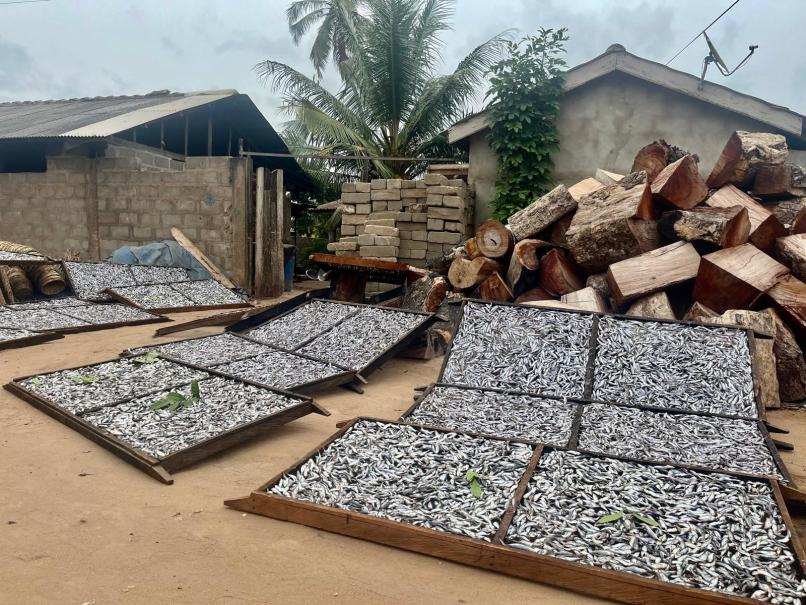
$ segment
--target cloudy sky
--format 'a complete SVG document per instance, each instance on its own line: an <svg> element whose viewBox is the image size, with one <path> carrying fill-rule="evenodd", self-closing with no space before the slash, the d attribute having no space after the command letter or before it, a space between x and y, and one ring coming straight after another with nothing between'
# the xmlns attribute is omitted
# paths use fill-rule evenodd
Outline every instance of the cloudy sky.
<svg viewBox="0 0 806 605"><path fill-rule="evenodd" d="M159 89L182 91L230 88L249 94L274 125L285 119L279 110L280 99L256 80L251 67L261 59L270 58L288 63L306 73L312 72L307 58L309 41L295 47L288 33L284 14L288 0L52 0L35 3L8 4L12 0L0 0L0 101L147 93ZM612 42L620 42L632 53L664 63L730 4L731 0L612 1L577 0L457 0L453 31L444 36L444 72L452 68L471 48L496 33L514 27L521 36L541 27L568 27L571 38L567 48L569 66L599 55ZM760 45L755 57L735 75L725 79L712 67L708 79L806 114L806 54L801 51L806 20L806 0L742 0L708 32L731 68L744 56L750 43ZM699 40L672 63L672 67L698 75L705 52L705 41ZM331 73L325 81L333 86L337 81Z"/></svg>

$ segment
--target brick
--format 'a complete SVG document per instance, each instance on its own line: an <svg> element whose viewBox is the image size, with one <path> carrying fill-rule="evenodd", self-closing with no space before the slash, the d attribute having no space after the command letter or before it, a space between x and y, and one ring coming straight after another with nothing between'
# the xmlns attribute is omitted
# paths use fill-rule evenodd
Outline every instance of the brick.
<svg viewBox="0 0 806 605"><path fill-rule="evenodd" d="M367 182L358 182L356 183L355 184L356 188L356 192L363 193L369 193L371 189L371 184Z"/></svg>
<svg viewBox="0 0 806 605"><path fill-rule="evenodd" d="M110 229L110 236L114 238L121 238L125 239L130 237L130 226L111 226Z"/></svg>
<svg viewBox="0 0 806 605"><path fill-rule="evenodd" d="M423 230L421 231L415 231L411 232L412 236L412 240L421 241L427 241L427 231Z"/></svg>
<svg viewBox="0 0 806 605"><path fill-rule="evenodd" d="M463 217L463 210L458 209L435 207L429 207L427 213L428 219L441 219L457 221L461 221Z"/></svg>
<svg viewBox="0 0 806 605"><path fill-rule="evenodd" d="M410 240L412 239L411 232L409 231L405 231L401 230L399 234L399 238L402 240Z"/></svg>
<svg viewBox="0 0 806 605"><path fill-rule="evenodd" d="M430 257L440 256L440 258L443 254L443 245L436 243L430 243L427 248L427 257L432 258Z"/></svg>
<svg viewBox="0 0 806 605"><path fill-rule="evenodd" d="M427 194L427 189L417 189L407 188L400 191L402 199L422 199L426 198Z"/></svg>
<svg viewBox="0 0 806 605"><path fill-rule="evenodd" d="M392 189L401 189L402 187L402 180L400 179L388 179L387 182L387 189L391 190Z"/></svg>
<svg viewBox="0 0 806 605"><path fill-rule="evenodd" d="M394 189L392 190L373 190L371 193L371 197L372 201L401 201L401 189Z"/></svg>
<svg viewBox="0 0 806 605"><path fill-rule="evenodd" d="M394 226L401 231L413 231L419 228L417 224L410 222L398 221Z"/></svg>
<svg viewBox="0 0 806 605"><path fill-rule="evenodd" d="M457 244L461 242L461 233L456 233L441 231L433 231L428 233L428 242L447 244Z"/></svg>
<svg viewBox="0 0 806 605"><path fill-rule="evenodd" d="M416 182L413 180L402 180L401 183L401 188L404 189L414 189L416 186Z"/></svg>
<svg viewBox="0 0 806 605"><path fill-rule="evenodd" d="M360 255L363 257L397 257L398 252L398 248L394 246L362 246L360 249Z"/></svg>
<svg viewBox="0 0 806 605"><path fill-rule="evenodd" d="M395 211L399 212L402 211L402 201L388 201L387 203L387 207L389 211Z"/></svg>
<svg viewBox="0 0 806 605"><path fill-rule="evenodd" d="M341 237L339 241L342 242L350 242L357 243L358 241L358 236L344 236L346 237Z"/></svg>
<svg viewBox="0 0 806 605"><path fill-rule="evenodd" d="M428 173L424 177L422 181L425 186L432 186L434 185L439 186L443 185L448 179L444 175Z"/></svg>
<svg viewBox="0 0 806 605"><path fill-rule="evenodd" d="M346 193L354 193L357 191L356 187L356 183L352 182L345 182L347 183L343 183L341 187L341 191L342 195Z"/></svg>
<svg viewBox="0 0 806 605"><path fill-rule="evenodd" d="M445 231L461 233L465 232L465 228L462 223L456 222L445 221L444 228Z"/></svg>
<svg viewBox="0 0 806 605"><path fill-rule="evenodd" d="M428 220L428 216L426 212L413 212L412 215L412 221L415 222L419 222L424 223Z"/></svg>
<svg viewBox="0 0 806 605"><path fill-rule="evenodd" d="M342 225L340 230L342 235L345 236L351 236L356 235L356 229L355 225Z"/></svg>
<svg viewBox="0 0 806 605"><path fill-rule="evenodd" d="M375 245L375 239L377 237L373 234L369 234L365 233L358 236L357 243L361 246L371 246Z"/></svg>
<svg viewBox="0 0 806 605"><path fill-rule="evenodd" d="M371 204L367 203L368 204L357 204L354 206L355 214L363 215L367 215L371 213L372 208Z"/></svg>
<svg viewBox="0 0 806 605"><path fill-rule="evenodd" d="M460 196L460 191L457 187L440 186L436 186L434 187L429 187L427 190L429 195L439 195Z"/></svg>
<svg viewBox="0 0 806 605"><path fill-rule="evenodd" d="M422 180L418 180L416 181L415 182L415 187L418 189L425 189L426 187L426 185L424 181Z"/></svg>
<svg viewBox="0 0 806 605"><path fill-rule="evenodd" d="M365 224L360 224L355 226L356 230L356 235L360 235L364 234L365 230Z"/></svg>
<svg viewBox="0 0 806 605"><path fill-rule="evenodd" d="M455 196L449 196L445 195L447 196L443 196L443 206L447 207L456 208L464 208L464 201L461 197Z"/></svg>
<svg viewBox="0 0 806 605"><path fill-rule="evenodd" d="M405 249L414 250L420 249L424 250L428 248L428 243L425 241L418 241L410 240L412 241L401 242L401 250Z"/></svg>
<svg viewBox="0 0 806 605"><path fill-rule="evenodd" d="M152 242L155 237L154 230L153 228L134 226L132 229L132 237L136 239L147 240Z"/></svg>
<svg viewBox="0 0 806 605"><path fill-rule="evenodd" d="M366 215L342 215L341 221L343 225L363 225L366 221Z"/></svg>
<svg viewBox="0 0 806 605"><path fill-rule="evenodd" d="M343 193L341 198L344 203L351 204L362 204L370 202L371 194L369 193Z"/></svg>
<svg viewBox="0 0 806 605"><path fill-rule="evenodd" d="M375 212L382 211L386 211L388 207L388 202L384 201L373 201L372 204L372 211Z"/></svg>
<svg viewBox="0 0 806 605"><path fill-rule="evenodd" d="M437 195L429 193L426 200L428 207L435 206L443 206L443 195Z"/></svg>
<svg viewBox="0 0 806 605"><path fill-rule="evenodd" d="M370 215L370 218L366 222L367 225L371 225L389 227L395 227L397 222L393 219L379 218L371 218L375 215Z"/></svg>
<svg viewBox="0 0 806 605"><path fill-rule="evenodd" d="M399 212L396 220L400 222L411 222L412 220L412 214L408 212Z"/></svg>
<svg viewBox="0 0 806 605"><path fill-rule="evenodd" d="M398 237L399 235L399 231L397 228L385 226L373 225L366 225L365 233L376 235Z"/></svg>
<svg viewBox="0 0 806 605"><path fill-rule="evenodd" d="M394 246L399 247L401 243L401 239L399 237L383 236L375 236L375 245L380 246Z"/></svg>
<svg viewBox="0 0 806 605"><path fill-rule="evenodd" d="M405 256L413 260L421 260L426 258L427 254L427 250L423 249L419 250L410 250L405 253ZM403 253L401 250L401 256Z"/></svg>
<svg viewBox="0 0 806 605"><path fill-rule="evenodd" d="M369 220L382 219L387 219L400 220L401 212L393 211L385 211L383 212L372 213L369 218Z"/></svg>
<svg viewBox="0 0 806 605"><path fill-rule="evenodd" d="M372 179L370 182L370 189L374 191L377 190L387 190L387 179Z"/></svg>
<svg viewBox="0 0 806 605"><path fill-rule="evenodd" d="M428 231L442 231L444 228L444 221L440 219L428 219L427 223L427 227Z"/></svg>

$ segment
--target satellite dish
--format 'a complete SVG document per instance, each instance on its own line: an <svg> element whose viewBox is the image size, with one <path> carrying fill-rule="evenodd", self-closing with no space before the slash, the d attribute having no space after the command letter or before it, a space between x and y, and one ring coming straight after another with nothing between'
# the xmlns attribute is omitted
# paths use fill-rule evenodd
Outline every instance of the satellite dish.
<svg viewBox="0 0 806 605"><path fill-rule="evenodd" d="M704 37L709 48L711 56L722 72L729 72L729 69L719 54L716 48L708 36L707 33L703 32Z"/></svg>

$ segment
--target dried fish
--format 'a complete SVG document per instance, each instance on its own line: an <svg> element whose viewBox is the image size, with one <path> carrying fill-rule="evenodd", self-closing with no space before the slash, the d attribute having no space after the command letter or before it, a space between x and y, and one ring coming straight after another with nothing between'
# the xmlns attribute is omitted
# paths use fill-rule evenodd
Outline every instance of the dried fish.
<svg viewBox="0 0 806 605"><path fill-rule="evenodd" d="M432 425L454 430L487 434L498 437L528 440L565 447L570 438L572 423L578 405L567 401L527 395L445 386L436 386L403 421L412 423Z"/></svg>
<svg viewBox="0 0 806 605"><path fill-rule="evenodd" d="M580 425L579 448L595 452L647 460L697 465L722 470L768 475L783 479L768 448L756 421L711 416L660 412L603 404L591 404L584 407Z"/></svg>
<svg viewBox="0 0 806 605"><path fill-rule="evenodd" d="M72 283L75 295L81 299L99 301L111 300L109 296L100 291L112 287L133 285L135 280L128 265L123 264L96 262L80 262L66 261L64 265Z"/></svg>
<svg viewBox="0 0 806 605"><path fill-rule="evenodd" d="M47 298L11 304L2 309L15 310L24 310L69 307L91 306L96 303L88 301L84 301L71 296L60 296L62 297Z"/></svg>
<svg viewBox="0 0 806 605"><path fill-rule="evenodd" d="M254 340L289 350L294 349L303 343L330 329L334 325L360 309L358 306L341 303L317 300L313 300L286 314L249 330L244 333Z"/></svg>
<svg viewBox="0 0 806 605"><path fill-rule="evenodd" d="M634 574L686 586L779 603L800 604L806 595L806 580L801 576L789 533L768 483L719 473L706 473L671 467L630 462L567 451L544 452L504 540L511 546L582 564ZM596 522L605 516L619 512L625 513L610 523Z"/></svg>
<svg viewBox="0 0 806 605"><path fill-rule="evenodd" d="M618 319L604 316L599 322L598 341L592 398L603 401L753 417L757 417L758 411L754 398L750 355L745 332L735 329Z"/></svg>
<svg viewBox="0 0 806 605"><path fill-rule="evenodd" d="M0 251L0 261L5 262L41 261L47 260L44 256L25 253L5 251Z"/></svg>
<svg viewBox="0 0 806 605"><path fill-rule="evenodd" d="M242 359L260 354L273 352L270 347L240 337L229 333L224 333L218 335L177 341L160 345L131 349L129 353L138 355L152 351L171 357L181 361L207 367Z"/></svg>
<svg viewBox="0 0 806 605"><path fill-rule="evenodd" d="M13 328L4 328L0 327L0 342L6 342L38 335L37 333L29 330ZM0 323L2 323L1 319Z"/></svg>
<svg viewBox="0 0 806 605"><path fill-rule="evenodd" d="M127 358L114 361L72 369L36 375L23 380L20 384L28 390L53 402L70 413L77 414L101 407L111 405L139 394L158 391L208 377L207 373L161 359L151 364L139 364ZM80 378L89 376L98 379L93 382L80 382Z"/></svg>
<svg viewBox="0 0 806 605"><path fill-rule="evenodd" d="M270 350L257 356L212 366L219 371L245 380L249 380L277 388L292 390L296 387L328 378L343 373L345 370L329 364L312 360L292 353L274 350Z"/></svg>
<svg viewBox="0 0 806 605"><path fill-rule="evenodd" d="M532 454L532 448L523 444L473 437L459 433L446 433L410 426L360 420L339 438L292 473L286 475L268 491L273 494L359 512L400 522L490 541L497 530L503 513ZM480 475L481 495L477 498L473 496L466 475L470 469Z"/></svg>
<svg viewBox="0 0 806 605"><path fill-rule="evenodd" d="M161 309L190 307L195 305L194 301L175 289L170 284L156 284L150 285L116 286L109 289L127 301L144 309Z"/></svg>
<svg viewBox="0 0 806 605"><path fill-rule="evenodd" d="M17 328L40 331L54 330L87 326L88 322L73 317L62 312L57 309L45 308L39 309L31 309L15 310L5 313L0 316L0 327L13 328Z"/></svg>
<svg viewBox="0 0 806 605"><path fill-rule="evenodd" d="M465 305L462 319L441 382L479 387L491 387L580 398L584 393L584 383L589 352L589 344L593 320L591 315L580 314L512 306L494 305L473 302Z"/></svg>
<svg viewBox="0 0 806 605"><path fill-rule="evenodd" d="M170 284L173 289L192 301L192 305L203 306L225 305L236 304L244 304L245 300L240 296L213 279L179 282Z"/></svg>
<svg viewBox="0 0 806 605"><path fill-rule="evenodd" d="M97 325L122 323L152 320L159 316L124 305L115 303L101 303L80 307L76 306L66 307L60 307L60 312L91 324Z"/></svg>
<svg viewBox="0 0 806 605"><path fill-rule="evenodd" d="M133 264L128 266L136 284L151 284L177 282L190 280L190 275L187 269L179 267L168 267L145 265L135 265Z"/></svg>
<svg viewBox="0 0 806 605"><path fill-rule="evenodd" d="M157 458L163 458L220 434L302 403L304 399L285 395L221 376L198 381L201 397L198 403L172 411L168 409L153 410L150 406L168 394L168 390L83 414L84 420L118 438L131 446ZM186 397L190 397L190 385L172 389Z"/></svg>
<svg viewBox="0 0 806 605"><path fill-rule="evenodd" d="M358 371L362 369L383 352L392 347L407 334L425 321L428 316L420 314L374 307L361 307L355 315L349 317L309 343L299 348L299 352L312 356L319 359Z"/></svg>

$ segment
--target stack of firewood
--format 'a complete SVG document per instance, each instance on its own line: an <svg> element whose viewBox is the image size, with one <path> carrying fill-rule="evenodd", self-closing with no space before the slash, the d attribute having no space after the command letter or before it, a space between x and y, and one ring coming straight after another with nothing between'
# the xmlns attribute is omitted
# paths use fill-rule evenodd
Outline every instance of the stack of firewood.
<svg viewBox="0 0 806 605"><path fill-rule="evenodd" d="M741 132L732 134L706 181L700 177L697 157L659 140L640 150L628 175L598 170L594 176L570 187L561 185L512 216L504 223L486 220L445 265L450 288L467 296L492 301L525 303L543 307L569 308L708 323L741 323L756 330L759 365L769 369L762 383L762 397L770 407L806 399L806 363L798 343L806 342L806 274L806 170L788 163L788 149L783 135Z"/></svg>

